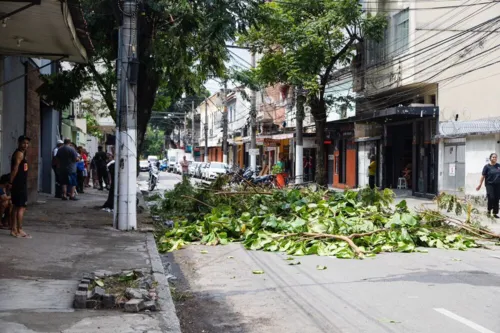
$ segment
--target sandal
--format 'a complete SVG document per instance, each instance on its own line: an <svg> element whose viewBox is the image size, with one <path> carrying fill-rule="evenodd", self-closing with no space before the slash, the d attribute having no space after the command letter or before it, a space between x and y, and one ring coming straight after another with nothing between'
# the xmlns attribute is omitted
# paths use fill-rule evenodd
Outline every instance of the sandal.
<svg viewBox="0 0 500 333"><path fill-rule="evenodd" d="M22 233L23 234L17 234L19 235L16 237L21 238L31 239L33 237L27 233L26 234L23 230Z"/></svg>

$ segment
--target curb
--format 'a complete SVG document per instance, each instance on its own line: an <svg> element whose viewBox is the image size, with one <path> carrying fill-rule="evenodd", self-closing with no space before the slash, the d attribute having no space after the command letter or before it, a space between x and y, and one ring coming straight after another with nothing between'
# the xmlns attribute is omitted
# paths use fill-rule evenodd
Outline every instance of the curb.
<svg viewBox="0 0 500 333"><path fill-rule="evenodd" d="M179 320L176 314L176 310L171 295L168 281L166 276L164 267L157 249L155 240L153 234L149 233L147 236L147 247L150 258L151 265L154 279L158 284L157 288L158 300L160 307L161 325L162 323L162 332L177 333L181 333L181 330Z"/></svg>

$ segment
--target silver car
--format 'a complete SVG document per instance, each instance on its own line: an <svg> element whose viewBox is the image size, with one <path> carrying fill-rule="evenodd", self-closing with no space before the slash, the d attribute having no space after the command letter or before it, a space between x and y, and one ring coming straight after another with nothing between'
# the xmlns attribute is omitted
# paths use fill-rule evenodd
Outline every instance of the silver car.
<svg viewBox="0 0 500 333"><path fill-rule="evenodd" d="M196 170L201 163L202 162L193 162L191 163L190 163L188 171L189 176L195 177L196 175Z"/></svg>

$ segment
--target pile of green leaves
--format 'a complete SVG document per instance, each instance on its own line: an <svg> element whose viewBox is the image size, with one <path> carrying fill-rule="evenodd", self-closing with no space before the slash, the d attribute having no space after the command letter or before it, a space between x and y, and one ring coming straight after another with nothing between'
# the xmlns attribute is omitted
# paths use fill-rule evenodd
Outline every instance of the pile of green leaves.
<svg viewBox="0 0 500 333"><path fill-rule="evenodd" d="M417 247L429 247L464 250L471 247L476 247L474 240L450 227L434 227L428 224L418 215L409 211L404 200L392 210L391 205L394 195L390 190L379 191L375 190L347 191L340 193L321 191L312 192L306 189L282 190L274 190L269 194L224 195L205 189L194 189L188 182L177 185L174 191L165 193L166 198L160 208L163 214L172 214L175 223L174 228L166 230L158 239L159 250L163 252L178 250L192 242L200 242L207 245L221 245L237 241L252 250L279 251L298 256L314 254L342 258L369 257L381 252L408 252L421 251ZM208 203L212 208L195 201L179 197L180 191L202 202ZM351 245L344 237L353 241Z"/></svg>

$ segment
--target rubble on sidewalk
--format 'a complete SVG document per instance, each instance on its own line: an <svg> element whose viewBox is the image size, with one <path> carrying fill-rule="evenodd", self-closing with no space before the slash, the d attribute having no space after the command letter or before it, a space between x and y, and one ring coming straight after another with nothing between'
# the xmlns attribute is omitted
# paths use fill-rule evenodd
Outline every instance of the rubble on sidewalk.
<svg viewBox="0 0 500 333"><path fill-rule="evenodd" d="M102 270L97 271L91 274L85 274L81 280L76 291L73 306L77 309L121 309L127 312L139 312L144 310L151 311L158 311L159 307L157 303L158 298L152 273L148 270L140 269L142 270L126 270L119 272L114 272Z"/></svg>

